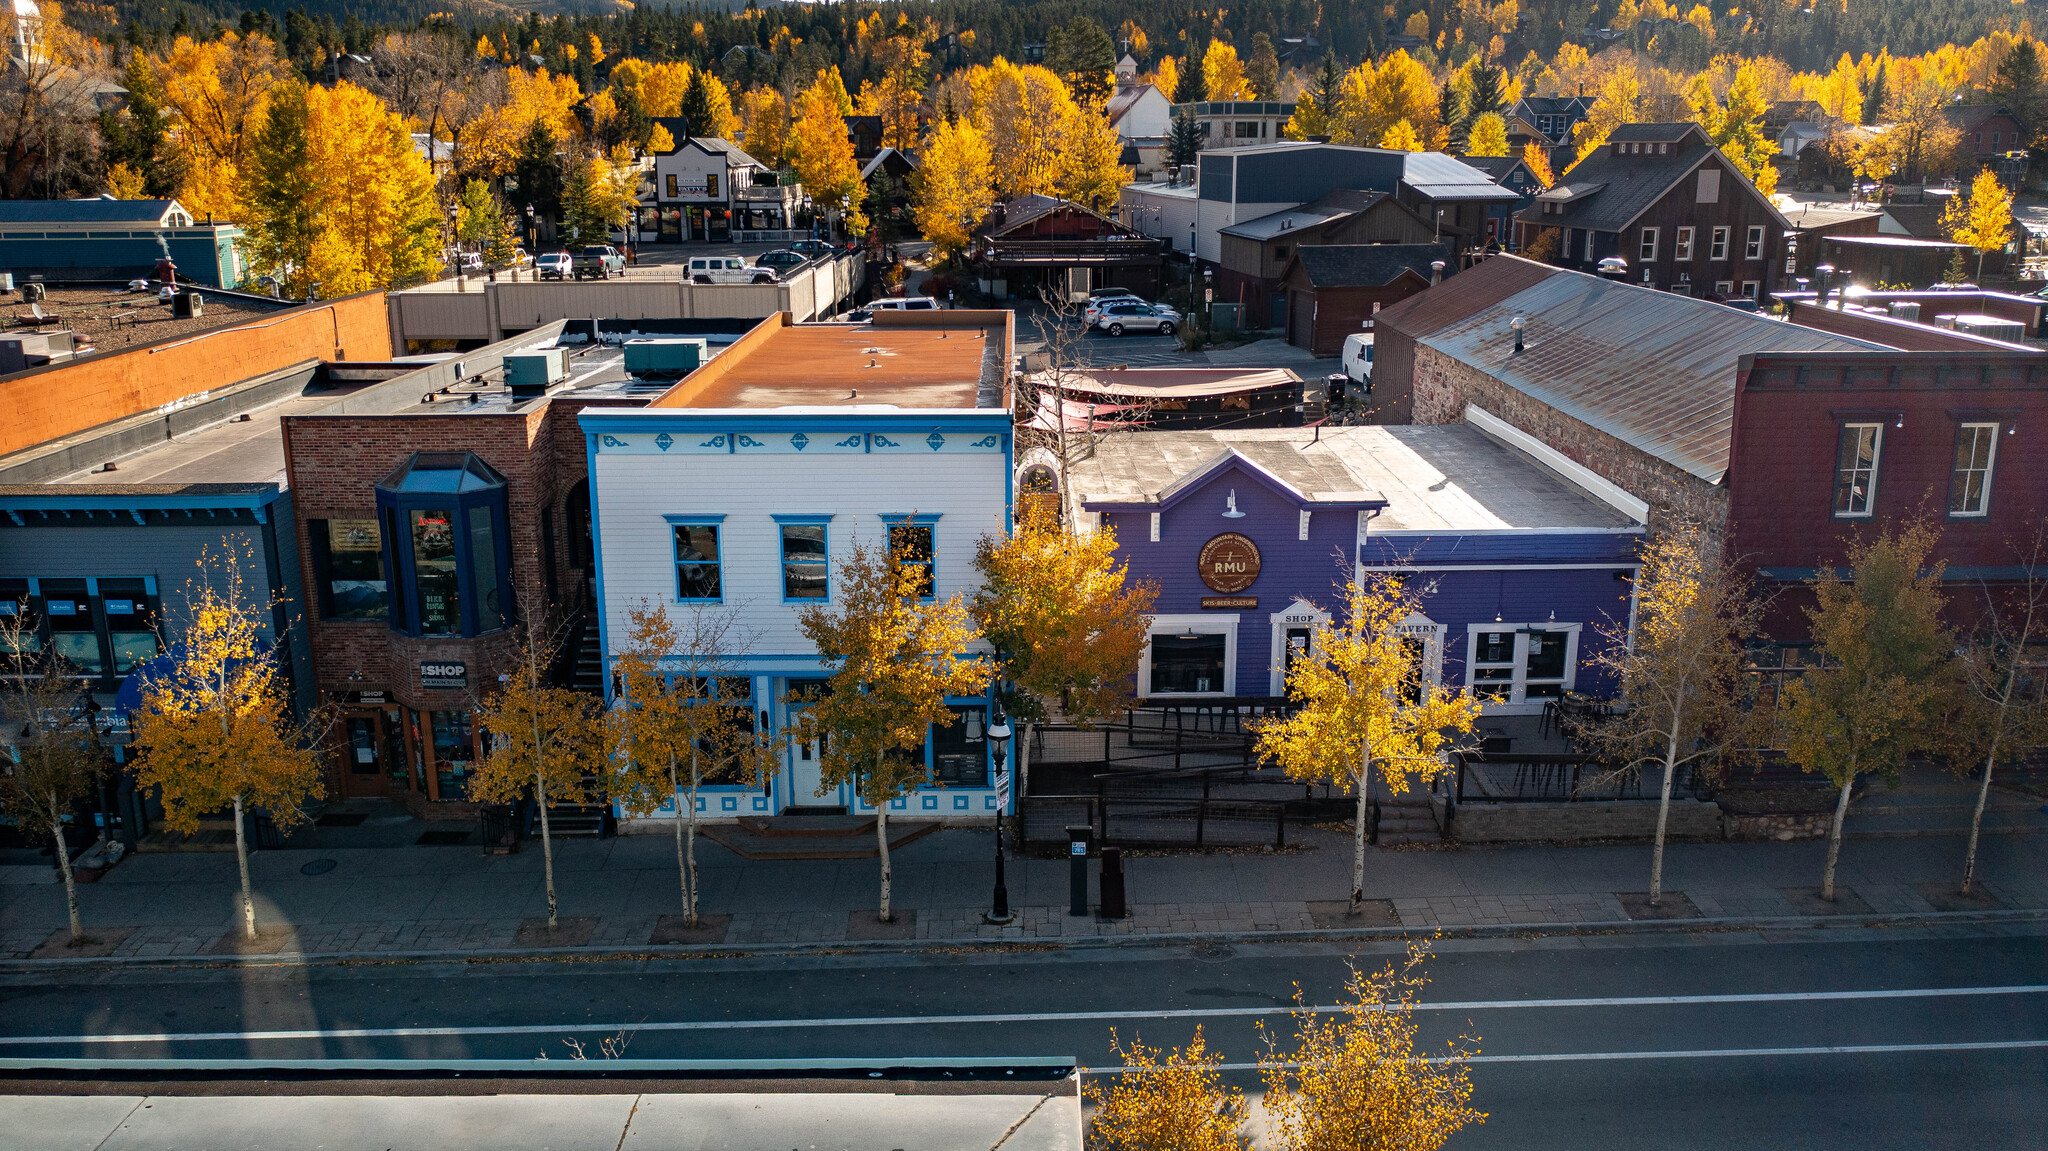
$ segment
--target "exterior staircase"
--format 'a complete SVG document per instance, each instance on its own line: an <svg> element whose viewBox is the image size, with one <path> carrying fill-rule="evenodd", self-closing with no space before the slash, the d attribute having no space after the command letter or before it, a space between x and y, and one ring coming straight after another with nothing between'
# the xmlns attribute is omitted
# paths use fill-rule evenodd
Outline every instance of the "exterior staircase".
<svg viewBox="0 0 2048 1151"><path fill-rule="evenodd" d="M557 804L548 809L549 832L555 838L602 838L607 834L610 809L606 804ZM538 835L538 822L536 818L532 834Z"/></svg>
<svg viewBox="0 0 2048 1151"><path fill-rule="evenodd" d="M570 673L570 686L579 691L602 696L604 687L598 623L594 612L585 615L576 639L575 654Z"/></svg>
<svg viewBox="0 0 2048 1151"><path fill-rule="evenodd" d="M1421 843L1440 843L1442 837L1429 797L1425 794L1412 791L1401 796L1379 800L1376 844L1381 847Z"/></svg>

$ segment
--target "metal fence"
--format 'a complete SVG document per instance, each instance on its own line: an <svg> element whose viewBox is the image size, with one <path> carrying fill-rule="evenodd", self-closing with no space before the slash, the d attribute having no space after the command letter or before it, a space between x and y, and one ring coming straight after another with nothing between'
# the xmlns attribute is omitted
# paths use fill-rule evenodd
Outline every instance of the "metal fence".
<svg viewBox="0 0 2048 1151"><path fill-rule="evenodd" d="M1069 826L1090 826L1094 843L1139 847L1204 847L1272 845L1284 849L1290 805L1285 802L1161 796L1152 798L1075 795L1033 795L1023 801L1019 828L1025 844L1067 844Z"/></svg>
<svg viewBox="0 0 2048 1151"><path fill-rule="evenodd" d="M1650 779L1650 793L1653 797L1661 786L1661 776L1647 771L1624 770L1589 756L1565 754L1455 752L1452 771L1441 777L1437 791L1461 802L1609 802L1644 798L1645 779ZM1673 795L1691 798L1702 796L1706 783L1692 765L1681 765L1674 779Z"/></svg>

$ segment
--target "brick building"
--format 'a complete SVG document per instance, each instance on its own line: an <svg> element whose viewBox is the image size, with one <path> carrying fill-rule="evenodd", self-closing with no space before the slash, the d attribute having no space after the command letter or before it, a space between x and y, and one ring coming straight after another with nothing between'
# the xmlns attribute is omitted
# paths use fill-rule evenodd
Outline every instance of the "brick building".
<svg viewBox="0 0 2048 1151"><path fill-rule="evenodd" d="M575 416L589 406L640 406L659 389L640 387L620 370L617 349L589 343L560 345L571 380L556 366L547 389L507 386L507 357L539 357L558 344L560 321L525 335L397 376L316 411L283 420L286 473L292 490L317 685L322 700L342 708L328 783L336 796L393 796L419 811L435 804L445 818L464 811L466 792L468 772L485 747L475 709L517 649L520 623L543 613L568 636L567 660L575 658L593 574L584 446Z"/></svg>
<svg viewBox="0 0 2048 1151"><path fill-rule="evenodd" d="M1705 522L1767 579L1794 584L1840 562L1851 540L1918 515L1936 518L1952 581L2013 579L2012 541L2041 521L2048 476L2024 438L2048 421L2048 358L2031 350L1951 337L1943 346L1915 351L1765 318L1751 313L1501 256L1380 313L1376 381L1388 422L1437 423L1497 419L1557 453L1557 466L1590 491L1607 484L1645 502L1650 524L1674 515ZM1796 639L1803 627L1794 596L1781 598L1775 634Z"/></svg>

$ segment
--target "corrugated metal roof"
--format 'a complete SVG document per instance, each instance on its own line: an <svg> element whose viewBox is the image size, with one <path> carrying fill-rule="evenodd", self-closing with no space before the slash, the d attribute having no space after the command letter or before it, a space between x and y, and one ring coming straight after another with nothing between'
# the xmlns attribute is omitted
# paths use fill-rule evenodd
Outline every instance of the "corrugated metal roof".
<svg viewBox="0 0 2048 1151"><path fill-rule="evenodd" d="M1751 352L1884 350L1886 346L1809 329L1703 300L1631 285L1500 255L1382 312L1377 322L1412 336L1417 342L1474 367L1562 413L1710 482L1718 483L1728 467L1738 357ZM1510 321L1524 316L1524 351L1516 354Z"/></svg>

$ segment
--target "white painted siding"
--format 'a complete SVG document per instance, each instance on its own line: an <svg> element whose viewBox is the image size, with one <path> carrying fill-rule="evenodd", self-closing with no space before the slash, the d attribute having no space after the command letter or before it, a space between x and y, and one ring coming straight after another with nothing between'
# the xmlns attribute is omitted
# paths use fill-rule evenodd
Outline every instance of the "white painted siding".
<svg viewBox="0 0 2048 1151"><path fill-rule="evenodd" d="M720 538L724 601L752 636L755 654L809 654L813 650L795 625L801 605L781 602L780 530L772 515L832 514L827 543L835 577L856 539L879 544L885 537L881 513L940 515L935 531L936 587L941 598L980 586L971 561L979 537L1002 531L1007 488L1003 454L698 456L684 457L601 453L595 458L593 484L602 559L607 630L614 647L626 633L628 612L643 599L668 606L680 621L692 607L675 603L672 530L664 515L724 515Z"/></svg>

